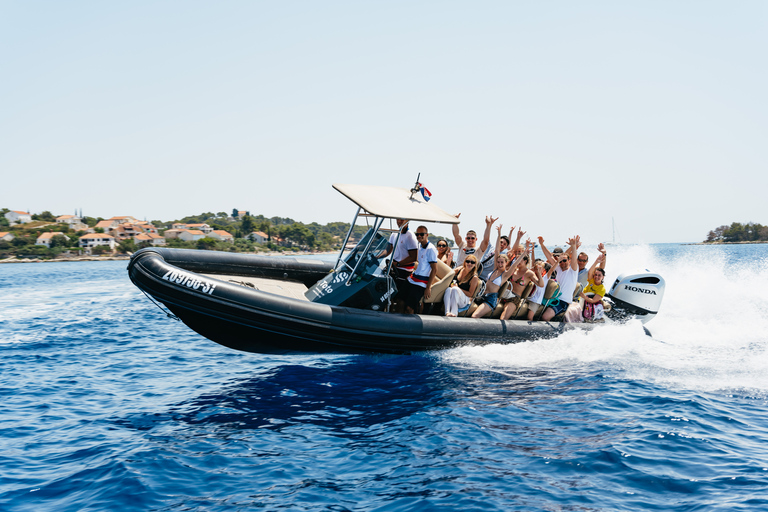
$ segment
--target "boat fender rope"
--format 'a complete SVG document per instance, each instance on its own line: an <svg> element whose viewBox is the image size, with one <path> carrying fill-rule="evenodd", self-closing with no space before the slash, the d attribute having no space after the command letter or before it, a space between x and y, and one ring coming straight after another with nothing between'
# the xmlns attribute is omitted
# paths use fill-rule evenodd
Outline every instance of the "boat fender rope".
<svg viewBox="0 0 768 512"><path fill-rule="evenodd" d="M180 318L173 314L169 311L167 311L159 304L149 295L143 290L141 290L148 299L159 308L162 312L166 314L166 316L174 320L179 321L180 321Z"/></svg>

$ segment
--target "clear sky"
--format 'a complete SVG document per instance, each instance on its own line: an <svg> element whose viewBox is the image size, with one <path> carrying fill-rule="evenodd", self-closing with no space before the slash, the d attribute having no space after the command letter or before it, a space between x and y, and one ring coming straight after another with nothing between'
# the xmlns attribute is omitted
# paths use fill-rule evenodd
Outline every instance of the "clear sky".
<svg viewBox="0 0 768 512"><path fill-rule="evenodd" d="M556 243L575 233L590 241L610 240L613 217L620 242L686 242L702 240L710 229L735 221L768 223L766 203L768 146L768 1L577 1L521 2L387 1L172 1L90 2L0 1L0 208L69 215L79 208L88 216L132 215L141 219L173 220L192 214L246 209L257 215L290 217L303 222L351 221L353 205L330 187L335 182L411 187L419 172L436 205L463 216L461 229L482 229L484 215L491 214ZM430 231L448 235L451 229L431 225Z"/></svg>

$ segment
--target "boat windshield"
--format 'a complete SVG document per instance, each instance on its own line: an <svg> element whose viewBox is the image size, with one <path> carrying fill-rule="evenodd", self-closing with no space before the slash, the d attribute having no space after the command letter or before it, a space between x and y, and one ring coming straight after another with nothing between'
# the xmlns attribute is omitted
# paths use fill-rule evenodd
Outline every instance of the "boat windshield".
<svg viewBox="0 0 768 512"><path fill-rule="evenodd" d="M382 231L370 228L357 244L339 264L336 269L337 272L349 272L356 268L355 275L383 275L386 270L386 261L383 256L386 252L388 241L388 237ZM373 236L373 241L369 244Z"/></svg>

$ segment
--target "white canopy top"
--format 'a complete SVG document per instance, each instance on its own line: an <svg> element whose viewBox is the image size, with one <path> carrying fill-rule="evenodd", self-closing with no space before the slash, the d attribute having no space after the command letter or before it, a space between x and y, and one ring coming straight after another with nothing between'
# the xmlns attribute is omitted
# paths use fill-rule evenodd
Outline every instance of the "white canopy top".
<svg viewBox="0 0 768 512"><path fill-rule="evenodd" d="M458 224L459 219L426 201L418 191L412 194L409 189L393 187L345 184L333 184L333 187L367 212L379 217L441 223Z"/></svg>

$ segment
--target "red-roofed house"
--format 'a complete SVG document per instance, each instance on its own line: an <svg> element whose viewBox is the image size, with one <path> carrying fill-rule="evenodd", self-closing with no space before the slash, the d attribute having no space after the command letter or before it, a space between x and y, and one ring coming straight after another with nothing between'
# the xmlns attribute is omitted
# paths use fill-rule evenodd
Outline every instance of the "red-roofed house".
<svg viewBox="0 0 768 512"><path fill-rule="evenodd" d="M266 233L259 231L254 231L247 237L251 239L251 240L257 243L265 243L267 242L269 237Z"/></svg>
<svg viewBox="0 0 768 512"><path fill-rule="evenodd" d="M199 240L205 237L205 233L199 230L181 230L178 234L178 238L185 241L194 241Z"/></svg>
<svg viewBox="0 0 768 512"><path fill-rule="evenodd" d="M44 232L38 237L36 241L36 245L44 245L49 248L51 247L51 241L55 235L60 235L64 236L64 232Z"/></svg>
<svg viewBox="0 0 768 512"><path fill-rule="evenodd" d="M234 239L233 235L224 230L214 230L208 234L209 237L215 239L232 243Z"/></svg>
<svg viewBox="0 0 768 512"><path fill-rule="evenodd" d="M134 239L137 244L139 243L146 242L154 246L166 246L165 237L161 236L154 233L144 233L137 235Z"/></svg>
<svg viewBox="0 0 768 512"><path fill-rule="evenodd" d="M67 224L69 228L75 231L85 230L89 227L82 222L81 218L74 215L63 215L56 218L56 222L59 223Z"/></svg>
<svg viewBox="0 0 768 512"><path fill-rule="evenodd" d="M115 249L116 243L115 238L111 235L99 233L91 233L79 237L79 243L80 247L89 248L100 246L107 246L111 249Z"/></svg>
<svg viewBox="0 0 768 512"><path fill-rule="evenodd" d="M110 232L116 239L119 242L129 239L133 239L140 234L143 234L144 232L140 227L132 223L123 223L115 227Z"/></svg>
<svg viewBox="0 0 768 512"><path fill-rule="evenodd" d="M10 211L5 214L5 218L9 220L10 225L18 224L22 224L32 222L31 216L28 212L16 211Z"/></svg>
<svg viewBox="0 0 768 512"><path fill-rule="evenodd" d="M212 227L205 223L195 223L193 224L187 224L187 225L186 229L195 230L199 230L206 234L208 234L213 231Z"/></svg>
<svg viewBox="0 0 768 512"><path fill-rule="evenodd" d="M214 229L206 223L172 223L172 229L187 230L199 230L206 234L210 233Z"/></svg>
<svg viewBox="0 0 768 512"><path fill-rule="evenodd" d="M106 220L108 220L117 222L118 224L129 223L134 223L138 220L131 216L117 216L109 219Z"/></svg>
<svg viewBox="0 0 768 512"><path fill-rule="evenodd" d="M0 232L0 240L5 241L12 241L15 237L12 233L8 232Z"/></svg>
<svg viewBox="0 0 768 512"><path fill-rule="evenodd" d="M163 236L167 239L175 239L179 238L179 234L184 230L182 229L169 229L164 231Z"/></svg>
<svg viewBox="0 0 768 512"><path fill-rule="evenodd" d="M95 226L95 228L100 228L104 229L105 232L109 231L117 227L120 223L115 220L110 219L108 220L103 220L98 222Z"/></svg>
<svg viewBox="0 0 768 512"><path fill-rule="evenodd" d="M158 234L158 229L152 224L146 221L141 221L139 222L133 223L145 233L151 233Z"/></svg>

